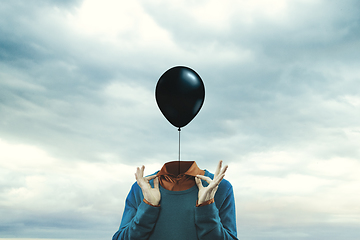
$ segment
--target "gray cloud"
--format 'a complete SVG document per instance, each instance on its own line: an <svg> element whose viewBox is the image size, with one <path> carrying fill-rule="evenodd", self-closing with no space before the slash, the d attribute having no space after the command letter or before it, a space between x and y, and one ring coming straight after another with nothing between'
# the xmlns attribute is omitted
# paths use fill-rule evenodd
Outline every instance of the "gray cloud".
<svg viewBox="0 0 360 240"><path fill-rule="evenodd" d="M182 130L182 159L195 159L202 168L211 170L219 159L234 163L245 164L247 177L277 177L284 181L291 173L321 177L309 169L311 161L327 161L336 158L358 161L359 120L359 57L359 2L352 1L285 2L285 6L240 5L228 6L217 15L203 3L136 2L137 10L142 12L159 27L151 33L139 36L146 30L134 24L130 30L117 34L111 42L104 33L90 34L81 32L69 18L78 14L83 1L41 1L36 5L17 0L0 7L0 126L0 138L8 142L33 145L45 150L49 155L66 163L149 164L153 162L162 163L177 158L177 130L166 121L157 108L154 96L156 82L163 72L175 65L187 65L197 71L205 82L206 92L205 104L197 117ZM72 187L63 201L71 205L50 213L48 208L41 212L33 209L20 209L1 207L2 215L13 216L12 220L2 220L0 230L6 237L20 237L29 236L49 238L53 236L102 239L106 232L116 230L107 225L118 225L123 200L128 190L130 182L110 184L110 179L101 194L108 197L104 200L91 189ZM249 239L324 239L346 231L349 239L357 239L358 235L352 224L327 223L330 213L319 214L311 210L297 211L298 201L291 207L282 207L270 202L272 208L263 213L241 208L255 200L255 208L267 204L246 195L254 193L254 184L242 189L242 183L234 181L234 188L241 191L237 198L240 211L238 218L239 236ZM265 164L267 156L274 152L305 153L304 160L280 169L257 170L257 165ZM7 174L0 184L2 192L9 193L11 189L20 189L27 184L25 178L13 178L21 175L18 169ZM163 31L155 42L147 42L140 37L159 33L159 28ZM100 203L81 213L72 210L91 205L92 200ZM256 162L247 160L257 153L265 154ZM258 191L259 199L266 199L270 193ZM98 234L83 232L92 225ZM114 192L115 184L120 184L121 196ZM103 209L107 202L118 210ZM290 219L296 219L292 224L281 227ZM15 233L15 227L23 226L23 231ZM54 179L52 184L65 192ZM281 167L285 163L275 163L273 167ZM295 156L287 155L290 161Z"/></svg>

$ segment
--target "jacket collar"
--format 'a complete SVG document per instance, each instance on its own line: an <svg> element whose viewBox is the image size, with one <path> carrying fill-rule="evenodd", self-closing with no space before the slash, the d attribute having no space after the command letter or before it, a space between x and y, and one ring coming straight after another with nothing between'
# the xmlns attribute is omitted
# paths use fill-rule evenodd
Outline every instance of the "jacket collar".
<svg viewBox="0 0 360 240"><path fill-rule="evenodd" d="M191 176L202 175L204 174L204 171L200 169L197 165L195 161L172 161L164 164L160 171L157 174L157 176L168 175L174 176L185 175ZM179 168L180 166L180 170L179 172Z"/></svg>

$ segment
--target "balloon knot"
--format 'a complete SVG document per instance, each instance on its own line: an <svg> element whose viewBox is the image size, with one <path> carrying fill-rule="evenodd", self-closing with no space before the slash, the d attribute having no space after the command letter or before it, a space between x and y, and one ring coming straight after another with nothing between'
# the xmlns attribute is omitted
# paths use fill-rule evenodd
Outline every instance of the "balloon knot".
<svg viewBox="0 0 360 240"><path fill-rule="evenodd" d="M178 131L181 131L180 127L179 129L178 127Z"/></svg>

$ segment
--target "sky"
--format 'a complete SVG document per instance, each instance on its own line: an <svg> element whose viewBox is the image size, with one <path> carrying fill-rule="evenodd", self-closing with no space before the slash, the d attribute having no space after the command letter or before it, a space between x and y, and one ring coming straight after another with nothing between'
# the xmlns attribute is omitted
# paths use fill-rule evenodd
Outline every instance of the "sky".
<svg viewBox="0 0 360 240"><path fill-rule="evenodd" d="M0 3L0 239L53 240L110 239L119 227L126 197L134 180L136 166L146 165L145 174L150 174L160 169L164 163L178 159L178 131L162 115L155 101L155 87L160 75L173 66L189 66L200 75L205 85L205 102L199 113L181 132L181 160L195 160L200 168L214 172L219 159L230 166L225 177L233 185L237 212L236 219L239 239L256 240L290 239L295 240L356 240L360 239L360 42L360 2L356 0L225 0L221 1L159 0L148 1L94 0L13 0Z"/></svg>

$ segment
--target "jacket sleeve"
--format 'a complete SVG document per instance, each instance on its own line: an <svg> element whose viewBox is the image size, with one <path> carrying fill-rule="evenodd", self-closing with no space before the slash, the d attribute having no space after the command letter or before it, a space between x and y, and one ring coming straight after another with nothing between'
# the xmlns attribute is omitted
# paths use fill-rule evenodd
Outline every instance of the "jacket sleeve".
<svg viewBox="0 0 360 240"><path fill-rule="evenodd" d="M199 240L237 240L236 221L236 216L234 196L231 184L219 209L216 205L216 197L214 203L200 207L195 207L195 224L197 229L197 233Z"/></svg>
<svg viewBox="0 0 360 240"><path fill-rule="evenodd" d="M115 240L131 240L135 239L144 240L149 238L150 234L153 229L155 225L160 211L160 207L154 207L149 205L142 201L143 198L140 187L135 183L132 188L127 197L125 204L124 212L122 218L119 230L115 233L112 239Z"/></svg>

